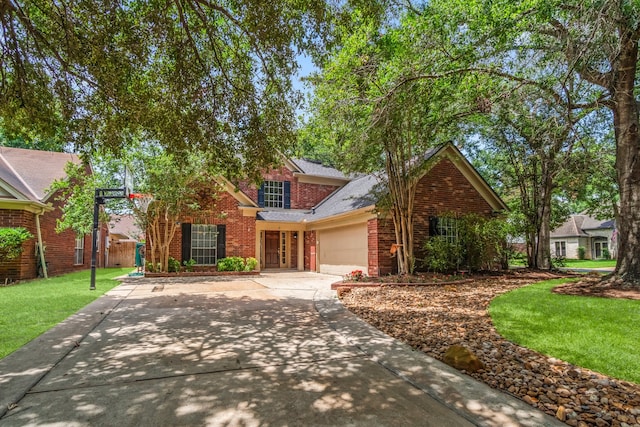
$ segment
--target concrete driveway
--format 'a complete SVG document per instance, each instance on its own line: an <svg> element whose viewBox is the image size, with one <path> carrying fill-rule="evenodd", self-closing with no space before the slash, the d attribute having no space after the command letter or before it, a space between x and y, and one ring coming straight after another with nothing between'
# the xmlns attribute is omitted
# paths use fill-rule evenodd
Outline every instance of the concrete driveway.
<svg viewBox="0 0 640 427"><path fill-rule="evenodd" d="M264 273L258 277L230 279L130 279L50 331L0 361L0 426L202 426L371 426L564 425L516 399L497 392L452 369L384 335L345 311L328 287L339 278L311 273Z"/></svg>

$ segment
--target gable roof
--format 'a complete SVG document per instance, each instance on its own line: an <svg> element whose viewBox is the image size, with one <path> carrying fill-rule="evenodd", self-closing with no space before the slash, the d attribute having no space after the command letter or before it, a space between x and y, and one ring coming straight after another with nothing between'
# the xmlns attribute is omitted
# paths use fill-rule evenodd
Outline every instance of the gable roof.
<svg viewBox="0 0 640 427"><path fill-rule="evenodd" d="M304 159L291 159L291 163L296 166L299 172L303 174L308 175L319 177L334 178L347 180L348 178L340 171L332 167L327 166L315 161Z"/></svg>
<svg viewBox="0 0 640 427"><path fill-rule="evenodd" d="M589 237L589 231L608 229L615 229L615 220L600 220L585 214L581 214L579 215L572 215L561 225L550 232L550 237L554 238L561 237Z"/></svg>
<svg viewBox="0 0 640 427"><path fill-rule="evenodd" d="M284 212L280 210L271 211L265 210L258 213L258 219L270 221L297 222L305 221L310 222L361 210L368 207L375 208L374 188L379 184L379 180L373 173L352 179L327 197L310 211L294 211ZM455 165L480 193L494 210L506 210L507 207L502 200L452 143L447 143L429 150L422 156L425 162L438 157L446 157L452 159Z"/></svg>
<svg viewBox="0 0 640 427"><path fill-rule="evenodd" d="M7 147L0 147L0 186L15 199L39 202L45 202L49 195L46 191L54 181L65 177L65 166L69 161L78 164L82 161L76 154L53 152Z"/></svg>

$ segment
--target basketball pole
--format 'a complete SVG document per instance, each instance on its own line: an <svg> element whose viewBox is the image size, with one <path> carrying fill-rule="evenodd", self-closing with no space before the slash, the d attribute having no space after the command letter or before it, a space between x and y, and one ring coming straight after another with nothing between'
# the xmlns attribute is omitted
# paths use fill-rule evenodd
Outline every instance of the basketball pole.
<svg viewBox="0 0 640 427"><path fill-rule="evenodd" d="M95 290L97 257L97 246L99 227L99 219L100 205L104 205L107 199L117 199L128 198L128 192L127 188L115 189L108 188L104 189L95 189L94 200L93 225L92 240L91 271L90 290Z"/></svg>

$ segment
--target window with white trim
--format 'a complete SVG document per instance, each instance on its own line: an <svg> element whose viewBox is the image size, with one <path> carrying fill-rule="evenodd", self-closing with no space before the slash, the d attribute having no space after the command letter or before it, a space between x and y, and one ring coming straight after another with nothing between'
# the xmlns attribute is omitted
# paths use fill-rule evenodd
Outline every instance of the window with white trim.
<svg viewBox="0 0 640 427"><path fill-rule="evenodd" d="M264 207L277 208L284 208L284 189L282 181L264 181Z"/></svg>
<svg viewBox="0 0 640 427"><path fill-rule="evenodd" d="M556 242L555 243L555 256L558 257L566 257L566 242L564 241L558 241Z"/></svg>
<svg viewBox="0 0 640 427"><path fill-rule="evenodd" d="M84 235L78 235L75 240L74 266L75 265L80 265L84 264Z"/></svg>
<svg viewBox="0 0 640 427"><path fill-rule="evenodd" d="M202 224L192 224L191 229L191 259L195 260L198 265L216 265L217 261L217 238L218 234L216 225Z"/></svg>
<svg viewBox="0 0 640 427"><path fill-rule="evenodd" d="M458 222L456 218L450 217L439 217L437 224L437 235L449 243L456 243L458 239Z"/></svg>

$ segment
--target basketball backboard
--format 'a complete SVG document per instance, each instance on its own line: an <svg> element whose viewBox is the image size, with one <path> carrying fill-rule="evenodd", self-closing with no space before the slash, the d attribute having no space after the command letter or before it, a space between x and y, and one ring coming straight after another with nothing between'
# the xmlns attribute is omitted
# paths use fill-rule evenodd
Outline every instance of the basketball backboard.
<svg viewBox="0 0 640 427"><path fill-rule="evenodd" d="M124 180L123 184L124 192L124 197L128 199L130 195L133 191L133 185L134 181L133 176L129 167L125 165L124 172Z"/></svg>

